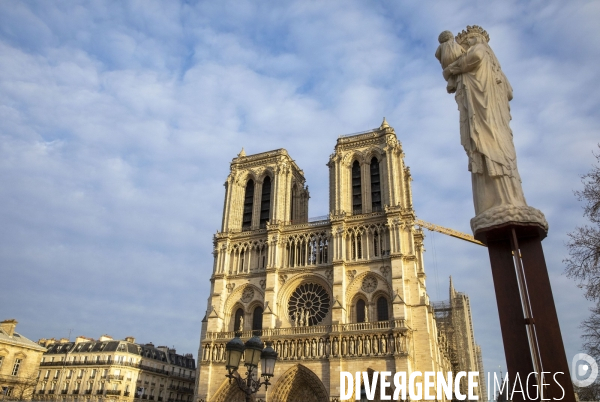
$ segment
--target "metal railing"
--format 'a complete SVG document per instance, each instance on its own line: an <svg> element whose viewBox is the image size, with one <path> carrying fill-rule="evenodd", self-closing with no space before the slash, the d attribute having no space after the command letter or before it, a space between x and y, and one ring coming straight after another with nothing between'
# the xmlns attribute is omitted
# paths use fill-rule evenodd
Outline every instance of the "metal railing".
<svg viewBox="0 0 600 402"><path fill-rule="evenodd" d="M132 367L161 374L170 375L175 375L168 372L167 370L159 369L147 366L140 363L121 362L112 360L99 360L97 361L85 361L51 362L43 362L39 364L42 366L73 366L96 365L104 365L123 366ZM113 374L112 376L108 376L108 378L115 377L115 379L122 379L123 375L117 376L121 378L116 378ZM106 378L104 375L102 378Z"/></svg>
<svg viewBox="0 0 600 402"><path fill-rule="evenodd" d="M350 134L339 135L338 138L345 138L349 137L364 134L375 133L379 130L377 129L372 129L365 131L352 133Z"/></svg>
<svg viewBox="0 0 600 402"><path fill-rule="evenodd" d="M107 390L106 393L106 395L121 395L121 390Z"/></svg>
<svg viewBox="0 0 600 402"><path fill-rule="evenodd" d="M178 386L170 385L169 384L168 389L171 390L183 392L193 393L195 389L191 388L182 386Z"/></svg>
<svg viewBox="0 0 600 402"><path fill-rule="evenodd" d="M192 380L196 378L194 376L190 374L191 375L185 375L173 372L168 375L184 379L190 379Z"/></svg>
<svg viewBox="0 0 600 402"><path fill-rule="evenodd" d="M330 224L330 220L328 216L325 219L319 220L318 219L314 220L309 220L313 218L311 218L310 217L308 221L293 221L295 220L285 222L285 225L296 226L302 225L306 227L310 227L319 226Z"/></svg>

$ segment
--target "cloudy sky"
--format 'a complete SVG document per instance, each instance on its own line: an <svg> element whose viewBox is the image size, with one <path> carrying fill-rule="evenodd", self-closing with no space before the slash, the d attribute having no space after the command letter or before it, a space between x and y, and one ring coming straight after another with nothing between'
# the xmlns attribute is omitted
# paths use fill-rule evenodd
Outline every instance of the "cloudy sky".
<svg viewBox="0 0 600 402"><path fill-rule="evenodd" d="M110 335L175 346L179 352L196 354L212 268L212 235L219 229L228 165L244 145L248 154L285 147L304 171L311 191L310 216L328 214L328 158L339 135L378 127L384 115L401 140L413 177L414 203L418 218L469 233L473 209L467 160L458 138L458 113L453 96L446 94L439 64L434 57L438 34L447 28L455 33L474 23L483 26L514 90L512 127L527 201L544 212L551 226L544 247L569 361L581 348L579 324L590 306L574 282L563 275L566 233L583 222L581 205L572 193L581 187L579 176L591 168L600 126L600 42L596 23L600 18L600 1L326 1L268 2L238 0L214 2L89 1L23 2L0 0L0 276L0 319L17 318L19 332L30 338ZM505 364L487 252L484 248L441 235L428 233L426 260L429 294L434 301L447 297L448 277L452 274L456 288L470 295L477 341L481 344L487 371Z"/></svg>

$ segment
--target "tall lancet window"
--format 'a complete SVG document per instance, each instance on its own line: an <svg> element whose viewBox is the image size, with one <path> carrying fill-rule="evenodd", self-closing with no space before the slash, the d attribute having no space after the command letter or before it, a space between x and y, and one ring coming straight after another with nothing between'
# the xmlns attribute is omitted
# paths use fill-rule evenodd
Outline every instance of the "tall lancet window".
<svg viewBox="0 0 600 402"><path fill-rule="evenodd" d="M353 214L362 214L362 204L361 181L361 171L359 162L355 161L352 166L352 202Z"/></svg>
<svg viewBox="0 0 600 402"><path fill-rule="evenodd" d="M243 216L242 229L250 230L252 223L253 200L254 198L254 181L250 179L247 183L245 191Z"/></svg>
<svg viewBox="0 0 600 402"><path fill-rule="evenodd" d="M254 309L253 314L252 330L254 331L258 331L262 330L262 328L263 308L259 306ZM259 335L261 334L257 332L253 332L253 335Z"/></svg>
<svg viewBox="0 0 600 402"><path fill-rule="evenodd" d="M366 310L366 305L364 300L360 299L359 299L356 304L356 321L357 323L361 323L366 322L366 318L365 314Z"/></svg>
<svg viewBox="0 0 600 402"><path fill-rule="evenodd" d="M385 321L389 319L388 308L388 300L383 296L382 296L378 298L377 303L377 317L378 321Z"/></svg>
<svg viewBox="0 0 600 402"><path fill-rule="evenodd" d="M380 180L379 163L377 158L373 157L370 164L371 191L372 209L373 213L374 212L380 211L382 206L381 201L381 193Z"/></svg>
<svg viewBox="0 0 600 402"><path fill-rule="evenodd" d="M260 223L260 227L265 227L267 222L270 218L270 208L271 202L270 198L271 192L271 180L269 176L266 176L263 183L262 188L261 200Z"/></svg>
<svg viewBox="0 0 600 402"><path fill-rule="evenodd" d="M290 216L290 221L294 222L295 216L294 214L295 212L296 195L297 189L295 182L294 184L291 191L291 198L290 196L291 201Z"/></svg>

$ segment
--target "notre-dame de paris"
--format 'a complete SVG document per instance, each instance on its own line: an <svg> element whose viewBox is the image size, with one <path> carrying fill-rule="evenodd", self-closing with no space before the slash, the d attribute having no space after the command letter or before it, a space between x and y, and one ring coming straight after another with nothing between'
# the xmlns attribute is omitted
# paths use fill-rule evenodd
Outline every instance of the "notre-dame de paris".
<svg viewBox="0 0 600 402"><path fill-rule="evenodd" d="M427 292L422 229L415 225L416 216L412 201L410 169L404 164L404 152L394 130L384 119L380 127L366 132L339 137L329 161L329 215L317 218L308 218L309 195L303 172L284 148L251 155L242 152L232 160L230 173L225 182L225 198L221 230L214 235L214 261L208 307L201 329L196 401L231 402L244 401L245 395L225 377L225 344L238 334L243 341L258 333L263 341L272 341L278 357L272 384L267 391L261 387L254 400L272 402L326 402L340 400L340 371L440 372L457 371L483 371L480 348L475 344L468 296L455 291L451 282L449 300L438 304L430 302Z"/></svg>

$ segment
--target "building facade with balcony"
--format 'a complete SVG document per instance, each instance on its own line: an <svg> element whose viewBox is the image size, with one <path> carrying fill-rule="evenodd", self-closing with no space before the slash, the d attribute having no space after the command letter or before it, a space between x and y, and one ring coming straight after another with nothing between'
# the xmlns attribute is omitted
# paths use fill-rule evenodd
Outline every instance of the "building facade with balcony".
<svg viewBox="0 0 600 402"><path fill-rule="evenodd" d="M37 383L37 377L39 364L46 349L15 331L18 322L14 318L0 322L0 399L7 400L26 400L30 399Z"/></svg>
<svg viewBox="0 0 600 402"><path fill-rule="evenodd" d="M448 345L438 333L434 312L427 295L423 251L424 234L413 224L416 218L412 203L410 169L404 164L404 153L394 131L384 120L380 127L366 132L339 137L329 161L329 215L315 219L308 219L308 188L302 171L284 148L248 156L243 151L232 160L230 173L225 183L225 199L221 231L214 236L214 263L207 312L202 324L196 394L196 401L221 402L245 401L244 395L225 378L225 344L238 334L244 341L254 334L260 334L263 341L271 340L279 356L272 385L266 392L263 387L256 396L258 401L321 402L337 400L340 396L340 372L405 371L451 371Z"/></svg>
<svg viewBox="0 0 600 402"><path fill-rule="evenodd" d="M173 349L162 346L156 347L152 344L136 344L134 338L128 337L123 340L115 340L108 336L104 335L97 340L78 336L74 342L67 340L42 339L38 342L47 348L39 367L39 381L33 398L38 400L79 401L83 402L110 401L129 401L188 402L192 401L195 376L195 361L191 355L180 355Z"/></svg>

